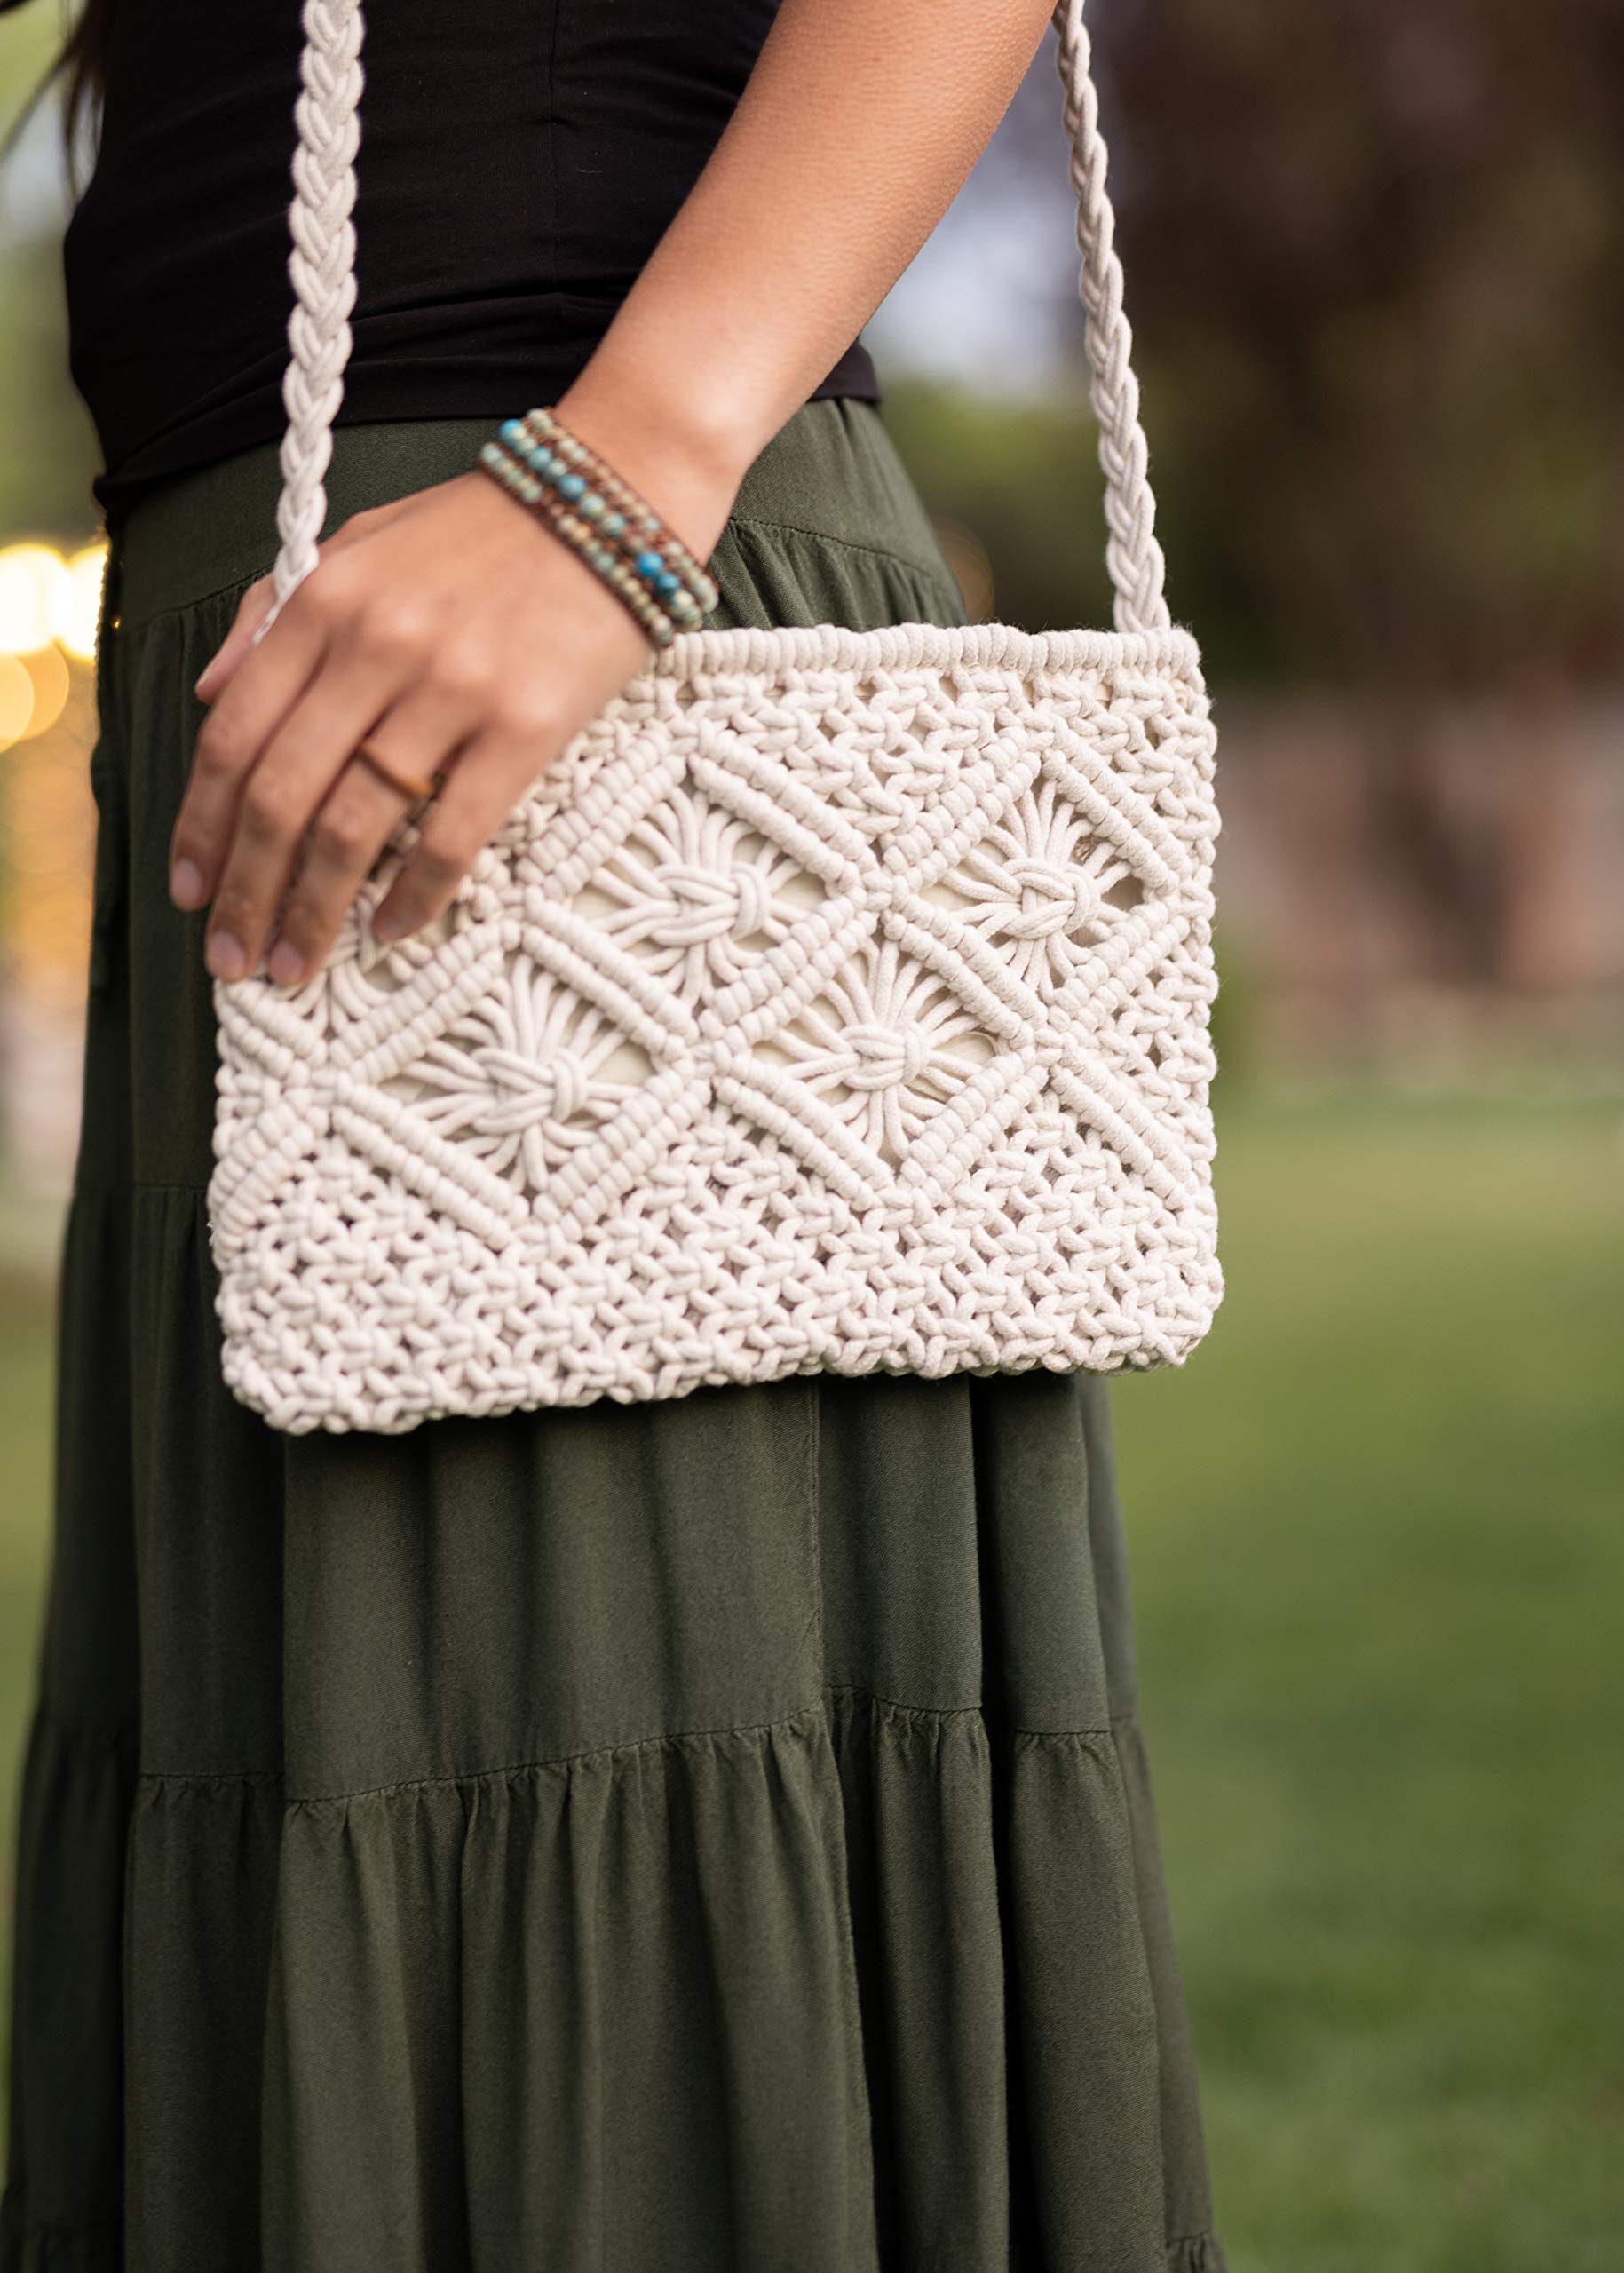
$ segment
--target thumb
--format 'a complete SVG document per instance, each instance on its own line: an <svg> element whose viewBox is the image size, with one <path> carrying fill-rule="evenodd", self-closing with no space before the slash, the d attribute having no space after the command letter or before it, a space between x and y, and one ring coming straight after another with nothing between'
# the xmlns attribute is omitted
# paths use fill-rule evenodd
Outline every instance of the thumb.
<svg viewBox="0 0 1624 2273"><path fill-rule="evenodd" d="M273 582L268 575L249 587L243 595L229 633L194 683L194 693L206 703L212 703L227 685L255 642L256 635L271 610Z"/></svg>
<svg viewBox="0 0 1624 2273"><path fill-rule="evenodd" d="M194 683L194 693L206 703L212 703L224 691L254 645L271 609L274 579L268 574L250 586L244 592L230 632ZM353 514L319 549L323 558L376 534L408 510L415 501L408 497ZM0 13L4 11L7 0L0 0Z"/></svg>

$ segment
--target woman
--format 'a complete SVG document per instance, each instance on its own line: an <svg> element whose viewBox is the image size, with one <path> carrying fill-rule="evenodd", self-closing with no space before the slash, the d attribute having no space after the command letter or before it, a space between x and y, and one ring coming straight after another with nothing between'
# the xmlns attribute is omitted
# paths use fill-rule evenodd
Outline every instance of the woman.
<svg viewBox="0 0 1624 2273"><path fill-rule="evenodd" d="M444 778L380 921L400 935L431 919L524 788L648 655L647 631L598 574L474 463L495 421L544 402L658 509L717 579L716 623L962 622L960 597L883 425L860 329L984 147L1042 34L1039 0L617 0L615 6L378 4L368 34L354 341L320 565L267 630L297 12L184 0L91 0L71 63L104 112L98 164L67 242L74 371L101 432L112 551L99 659L99 841L83 1133L64 1262L56 1564L22 1816L5 2273L455 2273L455 2269L779 2273L1210 2273L1220 2266L1134 1707L1131 1641L1103 1387L1089 1376L819 1377L342 1437L277 1436L221 1386L204 1208L213 1096L212 980L313 969L419 779Z"/></svg>

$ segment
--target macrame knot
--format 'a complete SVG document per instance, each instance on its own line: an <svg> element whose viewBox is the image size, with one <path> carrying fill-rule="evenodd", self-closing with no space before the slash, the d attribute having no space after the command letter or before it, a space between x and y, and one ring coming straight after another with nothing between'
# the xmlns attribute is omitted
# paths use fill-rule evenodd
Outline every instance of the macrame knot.
<svg viewBox="0 0 1624 2273"><path fill-rule="evenodd" d="M491 1084L489 1099L478 1108L471 1125L483 1136L503 1136L542 1124L563 1125L586 1110L590 1093L590 1077L576 1057L566 1051L559 1051L543 1063L494 1044L475 1050L473 1058Z"/></svg>
<svg viewBox="0 0 1624 2273"><path fill-rule="evenodd" d="M1007 871L1012 890L1018 897L1002 915L999 929L1010 938L1028 941L1043 939L1086 923L1096 911L1098 895L1095 881L1083 871L1040 859L1024 858L1010 861Z"/></svg>
<svg viewBox="0 0 1624 2273"><path fill-rule="evenodd" d="M774 896L768 878L758 867L742 867L733 871L732 880L736 906L733 928L737 935L747 938L767 928L772 915Z"/></svg>
<svg viewBox="0 0 1624 2273"><path fill-rule="evenodd" d="M660 945L681 947L701 944L733 932L744 937L764 927L773 898L766 880L757 869L747 867L726 872L673 862L659 868L659 878L676 910L655 928L652 935Z"/></svg>
<svg viewBox="0 0 1624 2273"><path fill-rule="evenodd" d="M867 1025L847 1026L843 1035L850 1056L840 1070L843 1081L852 1090L877 1090L911 1083L922 1073L931 1054L931 1035L921 1024L913 1023L900 1028Z"/></svg>

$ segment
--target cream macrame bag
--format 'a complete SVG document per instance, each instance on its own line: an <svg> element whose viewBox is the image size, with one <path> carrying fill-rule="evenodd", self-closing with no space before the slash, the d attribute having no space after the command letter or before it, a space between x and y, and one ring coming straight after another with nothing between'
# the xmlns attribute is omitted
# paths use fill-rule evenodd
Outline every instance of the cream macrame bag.
<svg viewBox="0 0 1624 2273"><path fill-rule="evenodd" d="M1057 8L1116 629L1032 635L1002 624L685 633L595 718L529 793L435 926L387 948L370 938L371 884L323 970L289 992L260 978L215 987L220 1057L210 1222L229 1386L280 1429L404 1430L432 1416L680 1396L701 1385L811 1372L1112 1369L1180 1361L1206 1331L1219 1297L1209 1113L1214 737L1195 645L1166 606L1081 0ZM292 220L294 285L277 602L313 566L350 333L361 20L360 0L307 0Z"/></svg>

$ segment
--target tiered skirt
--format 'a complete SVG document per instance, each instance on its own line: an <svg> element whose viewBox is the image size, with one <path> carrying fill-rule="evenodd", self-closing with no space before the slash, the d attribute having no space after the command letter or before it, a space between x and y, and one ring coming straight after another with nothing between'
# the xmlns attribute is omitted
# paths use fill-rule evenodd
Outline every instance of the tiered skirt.
<svg viewBox="0 0 1624 2273"><path fill-rule="evenodd" d="M200 715L190 687L270 551L275 454L262 448L174 482L137 510L115 551L93 776L99 813L83 1136L63 1257L55 1560L19 1837L10 2182L0 2217L0 2273L1217 2273L1195 2089L1135 1705L1130 1620L1105 1384L1083 1375L803 1377L666 1401L432 1423L406 1437L279 1437L222 1387L206 1229L214 1032L198 919L176 915L163 890L167 840ZM723 622L962 621L954 580L875 407L836 400L797 413L752 470L715 558ZM331 483L335 519L462 470L483 421L342 430Z"/></svg>

